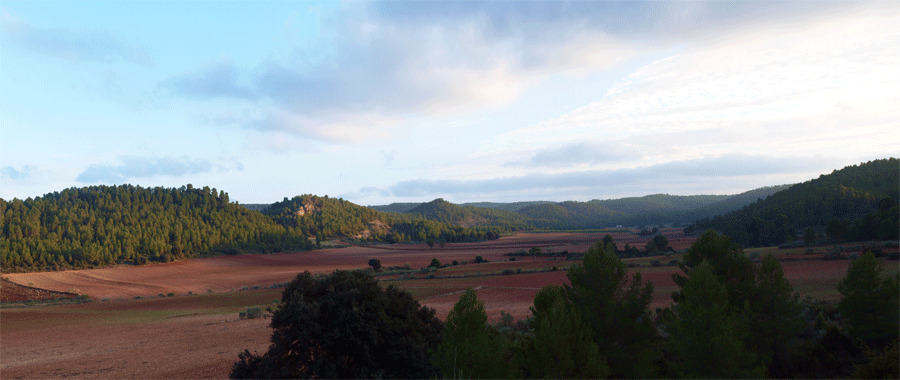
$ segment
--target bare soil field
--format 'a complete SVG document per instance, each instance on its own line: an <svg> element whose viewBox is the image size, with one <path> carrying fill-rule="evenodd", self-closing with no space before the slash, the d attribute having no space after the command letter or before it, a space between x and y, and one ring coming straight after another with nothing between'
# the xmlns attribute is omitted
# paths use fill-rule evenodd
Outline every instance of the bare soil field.
<svg viewBox="0 0 900 380"><path fill-rule="evenodd" d="M0 302L6 303L11 302L39 301L76 298L78 295L73 293L57 292L18 284L2 279L0 282Z"/></svg>
<svg viewBox="0 0 900 380"><path fill-rule="evenodd" d="M16 284L30 284L35 288L90 296L95 302L82 304L9 308L0 309L0 378L224 378L242 350L265 351L271 334L267 319L238 320L238 313L248 307L265 305L280 297L281 289L239 290L244 287L264 286L290 281L300 272L329 273L336 269L367 268L369 259L378 257L385 267L409 265L414 268L426 267L434 256L443 262L473 260L478 255L495 262L509 260L502 254L541 245L574 252L586 250L597 236L580 237L576 234L523 234L488 242L468 244L448 244L444 248L408 245L333 248L297 253L227 256L187 260L173 263L73 271L7 274L3 276ZM516 279L514 284L503 284L501 280L514 280L517 276L506 276L502 279L487 277L485 285L460 282L448 290L445 285L430 291L411 289L427 305L438 309L437 316L443 319L459 296L457 292L469 286L491 286L478 291L489 306L492 319L498 319L500 310L511 312L520 318L525 316L535 293L546 283L563 283L565 271L520 275L531 276L527 281ZM3 286L0 290L12 297L22 297L11 291L22 287ZM174 292L174 297L157 296ZM553 242L561 235L563 242Z"/></svg>
<svg viewBox="0 0 900 380"><path fill-rule="evenodd" d="M172 293L180 294L205 292L210 289L216 292L236 290L242 287L263 286L289 281L300 272L329 273L337 269L367 268L369 259L378 257L384 267L410 265L413 269L428 266L432 258L438 258L442 263L472 261L479 255L490 261L509 261L504 254L534 247L551 248L556 251L583 252L604 236L605 232L594 233L522 233L487 242L447 244L444 248L429 248L423 244L379 245L364 247L329 248L307 252L260 255L241 255L194 259L162 264L135 266L128 265L111 268L71 271L6 274L8 280L21 285L32 283L32 287L60 292L86 294L95 299L129 299L137 296L146 297ZM647 238L620 232L610 232L621 247L627 242L646 244ZM674 239L677 231L671 231Z"/></svg>
<svg viewBox="0 0 900 380"><path fill-rule="evenodd" d="M303 270L325 274L337 269L366 268L369 258L380 258L384 267L409 265L413 268L426 267L434 256L444 263L474 259L479 254L491 263L461 265L438 270L434 279L381 280L383 285L394 285L411 292L423 304L436 309L436 315L443 320L464 289L475 288L492 321L498 321L502 310L519 319L527 317L535 294L545 285L567 283L566 267L579 262L547 258L519 257L512 262L502 254L538 246L581 253L605 234L520 234L490 242L446 245L443 249L412 245L330 248L310 252L267 255L245 255L198 259L160 265L130 266L92 270L5 275L13 282L50 290L91 295L95 302L82 304L9 308L0 309L0 378L224 378L242 349L264 352L271 334L267 319L240 320L237 313L253 306L263 306L280 297L281 289L239 290L243 287L288 282ZM850 261L783 261L785 275L802 294L824 299L836 299L836 283L845 274ZM655 286L651 309L668 306L676 286L670 277L680 269L671 266L649 267L649 258L623 260L639 267L631 268ZM523 269L521 274L496 275L506 269ZM897 261L888 261L890 271L898 271ZM558 266L558 271L530 272ZM176 293L171 297L158 297L159 293ZM624 235L615 239L621 248ZM3 284L3 293L14 287ZM659 261L680 258L676 255ZM690 244L687 238L680 244Z"/></svg>
<svg viewBox="0 0 900 380"><path fill-rule="evenodd" d="M252 304L265 304L280 296L280 289L177 297L7 309L0 310L2 333L0 376L5 379L20 378L105 378L109 379L144 378L186 379L191 378L225 378L238 353L245 349L263 351L267 348L270 331L267 319L239 320L236 314Z"/></svg>

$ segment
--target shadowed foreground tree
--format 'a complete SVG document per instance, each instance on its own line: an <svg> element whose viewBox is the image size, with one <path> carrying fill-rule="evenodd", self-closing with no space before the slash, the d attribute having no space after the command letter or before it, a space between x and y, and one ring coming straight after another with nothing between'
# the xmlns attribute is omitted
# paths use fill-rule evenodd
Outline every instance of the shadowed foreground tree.
<svg viewBox="0 0 900 380"><path fill-rule="evenodd" d="M787 376L786 362L791 355L792 341L797 338L803 327L800 318L799 296L784 276L781 264L771 255L764 257L759 265L754 265L739 246L733 244L727 236L708 230L697 239L684 256L681 268L685 275L674 274L673 279L682 289L672 295L677 304L684 301L684 292L691 276L698 267L704 263L724 288L727 296L726 300L732 311L743 310L748 316L747 333L742 335L746 347L760 363L766 366L771 376Z"/></svg>
<svg viewBox="0 0 900 380"><path fill-rule="evenodd" d="M681 292L682 300L675 307L676 319L668 326L672 334L671 343L678 358L674 366L679 376L687 378L762 378L766 370L761 366L756 366L754 356L747 348L744 341L748 331L748 309L730 307L726 287L721 284L713 272L713 267L704 261L692 271Z"/></svg>
<svg viewBox="0 0 900 380"><path fill-rule="evenodd" d="M651 378L657 376L656 362L661 356L659 334L648 311L648 307L651 301L653 287L652 283L643 283L640 273L634 273L629 280L626 266L616 255L611 245L598 242L585 253L582 265L571 268L567 275L572 285L565 284L563 292L566 301L572 304L581 315L594 335L593 339L599 349L599 353L608 360L611 378Z"/></svg>
<svg viewBox="0 0 900 380"><path fill-rule="evenodd" d="M846 275L838 284L838 290L843 297L838 306L842 314L846 317L851 337L860 339L868 345L880 349L898 338L900 327L897 322L900 318L900 302L898 286L900 275L882 275L886 265L868 251L851 263Z"/></svg>
<svg viewBox="0 0 900 380"><path fill-rule="evenodd" d="M534 336L524 349L519 361L528 378L607 378L610 372L609 366L600 353L598 346L593 342L594 334L572 303L567 303L563 297L562 288L554 285L547 285L539 291L535 298L535 306L531 308L533 314Z"/></svg>
<svg viewBox="0 0 900 380"><path fill-rule="evenodd" d="M434 362L439 366L442 376L446 378L503 378L508 374L508 366L504 358L504 350L503 343L495 330L488 324L483 302L477 300L476 292L472 288L468 288L449 312L444 327L444 334L434 356Z"/></svg>
<svg viewBox="0 0 900 380"><path fill-rule="evenodd" d="M428 378L438 374L429 357L440 340L442 325L435 317L433 309L422 307L411 295L392 286L382 289L370 275L362 271L336 271L327 277L314 279L308 271L298 275L283 292L281 306L272 316L272 343L265 354L258 356L245 350L234 365L230 377L235 378Z"/></svg>

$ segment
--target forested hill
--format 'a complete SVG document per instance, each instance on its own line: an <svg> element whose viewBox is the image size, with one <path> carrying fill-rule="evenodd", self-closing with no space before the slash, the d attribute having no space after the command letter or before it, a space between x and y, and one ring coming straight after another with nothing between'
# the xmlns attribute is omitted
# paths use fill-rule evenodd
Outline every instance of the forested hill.
<svg viewBox="0 0 900 380"><path fill-rule="evenodd" d="M382 212L366 207L357 205L345 200L311 195L303 195L272 204L264 213L280 224L290 228L297 228L301 233L321 239L336 237L367 239L392 243L418 241L418 242L433 241L463 242L497 238L505 229L498 224L485 227L469 227L446 221L458 216L456 206L448 203L435 206L435 210L447 206L436 220L430 220L417 213L406 214ZM473 215L470 210L466 209L461 211L466 215Z"/></svg>
<svg viewBox="0 0 900 380"><path fill-rule="evenodd" d="M420 216L425 219L464 226L472 226L485 225L501 227L506 230L525 229L528 225L524 216L514 212L497 209L456 205L439 198L431 202L421 204L405 213L411 216Z"/></svg>
<svg viewBox="0 0 900 380"><path fill-rule="evenodd" d="M383 205L369 206L367 207L378 211L387 212L400 213L404 213L424 203L420 202L414 202L410 203L392 203L388 205Z"/></svg>
<svg viewBox="0 0 900 380"><path fill-rule="evenodd" d="M493 203L489 202L454 204L440 198L428 203L394 203L382 206L367 206L374 210L405 214L439 222L470 226L496 226L508 230L539 229L585 229L602 228L617 225L629 226L674 223L687 223L736 210L746 205L789 187L789 184L761 188L734 195L698 195L684 196L661 194L606 200L552 202L542 201L503 203Z"/></svg>
<svg viewBox="0 0 900 380"><path fill-rule="evenodd" d="M530 217L529 221L538 228L569 229L601 228L616 225L629 226L674 223L686 223L739 209L759 198L763 198L789 187L782 185L756 189L736 195L697 195L685 196L661 194L606 200L594 200L586 202L564 202L549 204L540 204L523 207L519 212Z"/></svg>
<svg viewBox="0 0 900 380"><path fill-rule="evenodd" d="M470 206L478 208L494 209L506 211L516 212L527 206L538 204L556 203L557 202L545 201L528 201L524 202L513 202L509 203L489 202L472 202L459 204L459 206L466 207ZM404 213L410 212L412 209L424 204L424 202L412 202L410 203L392 203L388 205L380 205L366 206L379 211L387 212Z"/></svg>
<svg viewBox="0 0 900 380"><path fill-rule="evenodd" d="M88 267L127 262L131 263L162 262L214 253L235 253L243 251L268 252L309 249L312 245L299 229L284 227L262 214L229 202L227 193L206 187L198 189L189 185L178 188L145 188L129 185L71 188L32 199L7 201L0 199L0 213L3 217L0 238L0 258L3 272Z"/></svg>
<svg viewBox="0 0 900 380"><path fill-rule="evenodd" d="M760 246L777 245L798 239L798 234L809 228L812 232L824 231L827 239L833 241L851 241L877 239L898 239L898 222L898 202L900 198L900 164L896 158L890 158L849 166L812 180L792 186L744 208L721 216L700 220L685 229L685 233L699 233L711 228L730 236L734 242L746 246Z"/></svg>
<svg viewBox="0 0 900 380"><path fill-rule="evenodd" d="M206 187L199 189L189 185L178 188L142 188L137 185L72 188L31 199L0 200L0 233L0 266L4 272L82 268L124 263L141 264L153 261L163 262L211 254L263 253L311 249L316 246L309 239L354 238L393 243L415 241L463 242L498 238L505 229L494 226L472 228L423 219L421 216L379 212L341 199L303 195L269 205L256 205L260 212L230 202L227 193Z"/></svg>

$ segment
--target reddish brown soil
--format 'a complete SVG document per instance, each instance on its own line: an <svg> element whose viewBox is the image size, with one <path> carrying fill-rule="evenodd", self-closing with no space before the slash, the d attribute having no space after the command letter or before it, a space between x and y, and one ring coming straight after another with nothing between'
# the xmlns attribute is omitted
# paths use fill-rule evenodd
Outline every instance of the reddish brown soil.
<svg viewBox="0 0 900 380"><path fill-rule="evenodd" d="M567 283L566 270L493 276L476 276L509 268L529 270L555 266L562 268L575 262L526 257L511 262L502 254L538 246L544 250L583 252L607 233L545 233L519 234L494 241L471 244L447 244L444 248L410 245L335 248L299 253L230 256L189 260L166 264L73 271L6 275L12 282L60 292L73 291L90 295L95 300L109 299L113 301L74 305L46 306L1 310L0 378L224 378L241 350L265 351L269 338L268 319L238 320L237 313L251 306L263 305L280 296L280 289L230 292L244 287L290 281L299 272L327 273L337 269L367 268L368 259L379 258L385 267L409 264L414 268L426 267L434 256L444 263L470 261L479 255L492 262L441 269L437 275L474 275L463 278L409 280L390 282L413 293L424 304L436 309L436 315L443 320L464 289L475 287L491 321L498 321L502 310L519 319L527 317L535 295L544 285ZM784 261L784 274L802 294L834 300L836 283L846 272L850 261ZM642 274L643 281L655 284L651 308L669 306L675 285L671 277L678 267L632 268ZM675 249L687 248L693 240L674 230L663 231ZM628 243L642 247L649 240L632 234L612 234L619 248ZM4 297L26 297L40 293L29 293L4 282L2 289ZM134 296L153 297L160 293L175 293L180 296L135 300ZM184 296L189 290L202 296Z"/></svg>
<svg viewBox="0 0 900 380"><path fill-rule="evenodd" d="M327 273L337 269L367 268L369 259L378 257L384 267L410 265L415 269L428 266L432 258L438 258L442 263L472 261L479 255L490 261L509 261L503 254L536 247L557 251L584 252L607 233L596 233L522 233L482 243L451 243L442 248L428 248L425 244L411 245L406 244L322 249L309 252L262 255L242 255L186 260L172 263L73 271L8 274L8 280L20 284L33 283L36 288L65 292L69 291L90 296L95 299L128 299L137 296L147 297L159 294L235 290L245 286L266 285L290 281L300 272ZM623 247L626 241L635 244L646 244L647 238L625 233L613 233L616 243ZM671 240L678 238L674 230Z"/></svg>
<svg viewBox="0 0 900 380"><path fill-rule="evenodd" d="M0 302L12 302L35 301L76 298L77 294L62 292L58 292L22 285L7 281L4 279L0 281Z"/></svg>
<svg viewBox="0 0 900 380"><path fill-rule="evenodd" d="M271 331L267 327L269 319L239 320L236 311L225 314L192 313L190 309L179 309L179 299L169 299L99 302L77 305L62 305L0 310L2 318L2 336L0 373L4 379L15 378L105 378L109 379L144 378L186 379L191 378L226 378L232 364L243 349L263 352L267 347Z"/></svg>

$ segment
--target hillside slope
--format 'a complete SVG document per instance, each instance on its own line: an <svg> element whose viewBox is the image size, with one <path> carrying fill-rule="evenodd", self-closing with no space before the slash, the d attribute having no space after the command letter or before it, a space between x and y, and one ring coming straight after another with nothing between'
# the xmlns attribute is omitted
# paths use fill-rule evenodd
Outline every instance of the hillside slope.
<svg viewBox="0 0 900 380"><path fill-rule="evenodd" d="M280 224L290 228L295 228L305 235L314 236L320 241L327 238L355 238L381 241L390 243L415 241L424 242L428 240L441 241L472 241L498 238L503 231L498 227L471 228L450 221L472 218L472 211L437 199L431 206L420 210L432 216L427 218L417 213L389 213L358 205L342 199L315 196L306 194L274 203L264 213Z"/></svg>
<svg viewBox="0 0 900 380"><path fill-rule="evenodd" d="M732 241L745 246L757 246L776 245L797 239L799 231L809 228L827 231L828 239L835 241L881 239L898 239L898 201L900 197L900 164L894 157L846 167L815 179L797 184L731 213L697 221L684 230L687 234L699 233L707 229L715 229L731 237Z"/></svg>

